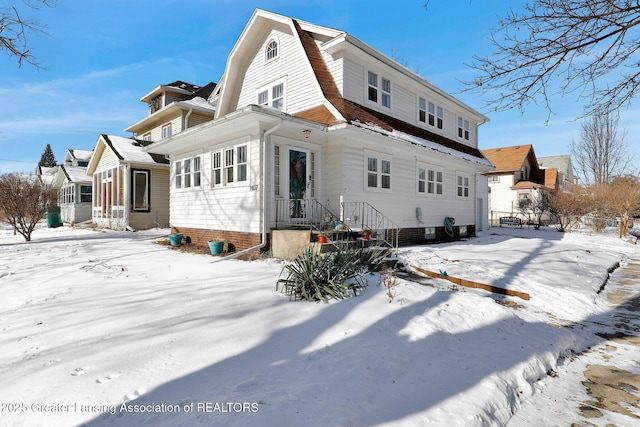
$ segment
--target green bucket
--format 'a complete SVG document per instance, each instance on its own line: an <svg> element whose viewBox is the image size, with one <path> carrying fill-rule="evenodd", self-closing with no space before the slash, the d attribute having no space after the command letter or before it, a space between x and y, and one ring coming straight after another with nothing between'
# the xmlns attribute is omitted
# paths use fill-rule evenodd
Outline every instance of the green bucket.
<svg viewBox="0 0 640 427"><path fill-rule="evenodd" d="M176 233L172 234L169 234L169 236L170 244L173 246L178 246L180 245L182 241L183 235L182 233Z"/></svg>
<svg viewBox="0 0 640 427"><path fill-rule="evenodd" d="M223 251L224 242L222 241L217 241L213 242L211 240L208 244L210 248L211 254L214 255L222 253Z"/></svg>

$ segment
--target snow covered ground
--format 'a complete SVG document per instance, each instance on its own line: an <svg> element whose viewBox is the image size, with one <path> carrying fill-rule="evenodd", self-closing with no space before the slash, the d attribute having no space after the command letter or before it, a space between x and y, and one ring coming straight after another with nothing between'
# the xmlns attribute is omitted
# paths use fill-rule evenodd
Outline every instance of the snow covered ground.
<svg viewBox="0 0 640 427"><path fill-rule="evenodd" d="M536 425L568 425L581 419L580 402L570 388L556 388L551 409L541 411L526 405L542 395L547 385L571 373L573 355L603 342L576 325L598 322L608 317L611 309L604 292L598 293L612 266L638 256L638 247L611 235L494 228L478 238L446 244L401 248L400 258L406 264L529 294L530 301L458 287L442 279L423 280L423 285L410 280L415 277L398 274L391 303L378 274L368 277L369 286L357 297L325 304L294 301L274 289L283 264L276 260L213 262L213 256L179 252L154 242L169 230L154 230L132 233L64 228L39 228L29 243L5 228L0 233L0 424L12 426L131 425L330 426L479 426L506 425L521 408L536 416ZM578 388L581 380L577 371L563 383ZM619 357L637 366L637 357L629 351Z"/></svg>

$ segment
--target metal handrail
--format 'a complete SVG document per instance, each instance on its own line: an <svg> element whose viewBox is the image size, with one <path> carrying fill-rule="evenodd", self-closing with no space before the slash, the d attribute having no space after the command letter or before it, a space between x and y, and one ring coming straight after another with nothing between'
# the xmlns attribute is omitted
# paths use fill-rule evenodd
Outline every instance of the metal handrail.
<svg viewBox="0 0 640 427"><path fill-rule="evenodd" d="M308 228L324 235L331 240L336 242L346 240L351 236L352 230L324 205L315 199L285 199L279 198L274 200L275 208L275 228L290 227Z"/></svg>
<svg viewBox="0 0 640 427"><path fill-rule="evenodd" d="M400 227L374 207L367 202L342 202L342 218L343 222L353 229L358 229L372 233L376 238L380 239L397 253L399 245L399 237Z"/></svg>

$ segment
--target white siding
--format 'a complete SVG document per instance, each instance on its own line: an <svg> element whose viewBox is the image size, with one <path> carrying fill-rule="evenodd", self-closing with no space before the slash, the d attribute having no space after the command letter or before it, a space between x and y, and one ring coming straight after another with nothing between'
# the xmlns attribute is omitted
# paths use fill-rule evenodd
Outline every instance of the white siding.
<svg viewBox="0 0 640 427"><path fill-rule="evenodd" d="M510 188L514 185L514 179L513 175L499 175L499 182L493 182L489 179L490 197L489 215L491 211L496 212L517 212L517 193Z"/></svg>
<svg viewBox="0 0 640 427"><path fill-rule="evenodd" d="M345 62L344 58L341 54L335 57L321 50L322 57L337 86L340 93L344 94L344 86L343 82L344 76L344 70Z"/></svg>
<svg viewBox="0 0 640 427"><path fill-rule="evenodd" d="M100 158L97 166L94 172L100 172L109 169L113 168L119 165L120 160L118 158L111 149L105 147L101 157Z"/></svg>
<svg viewBox="0 0 640 427"><path fill-rule="evenodd" d="M260 191L256 191L260 186L260 168L259 164L260 150L259 140L257 136L247 135L211 145L200 151L188 153L171 158L171 201L170 221L172 226L247 232L260 232ZM249 143L249 180L247 184L216 187L212 188L212 152L241 143ZM175 184L175 161L200 155L202 159L202 181L200 187L176 189Z"/></svg>
<svg viewBox="0 0 640 427"><path fill-rule="evenodd" d="M446 98L429 87L375 60L365 63L352 56L343 58L343 73L344 97L361 105L372 108L401 120L443 135L452 140L472 147L477 148L477 122L474 116L461 106ZM368 101L366 97L367 87L367 74L369 70L378 74L379 84L382 77L390 79L392 84L391 103L391 109L386 108ZM441 130L418 121L418 97L422 97L444 109L444 126ZM458 137L457 119L460 116L469 121L470 139L466 140ZM331 71L335 78L340 78L340 73Z"/></svg>
<svg viewBox="0 0 640 427"><path fill-rule="evenodd" d="M364 106L365 100L364 96L365 92L364 88L366 83L364 76L365 76L365 67L361 64L354 61L348 58L344 58L344 87L343 96L347 99Z"/></svg>
<svg viewBox="0 0 640 427"><path fill-rule="evenodd" d="M235 110L251 104L257 104L258 91L278 82L284 81L285 87L285 111L289 113L305 110L311 107L316 106L322 102L321 92L318 85L314 84L315 78L301 46L292 34L274 30L264 39L264 43L260 45L256 51L245 72L244 79ZM276 59L266 62L264 50L266 43L274 38L279 41L279 53Z"/></svg>
<svg viewBox="0 0 640 427"><path fill-rule="evenodd" d="M329 190L329 194L343 194L346 202L368 202L402 228L443 226L445 216L455 217L457 225L475 225L475 174L477 170L472 164L428 149L406 145L389 144L383 137L355 135L342 143L342 151L327 150L327 164L331 166L333 162L342 162L342 188ZM365 188L365 150L376 152L392 157L391 172L391 191L373 190ZM444 173L443 196L416 194L416 166L417 162L429 164L441 168ZM456 197L456 175L459 171L468 175L470 180L469 197L463 199ZM340 175L339 170L334 173L328 173L330 182L340 183L333 175ZM419 206L422 211L422 222L416 218L416 210ZM340 201L332 201L332 205Z"/></svg>

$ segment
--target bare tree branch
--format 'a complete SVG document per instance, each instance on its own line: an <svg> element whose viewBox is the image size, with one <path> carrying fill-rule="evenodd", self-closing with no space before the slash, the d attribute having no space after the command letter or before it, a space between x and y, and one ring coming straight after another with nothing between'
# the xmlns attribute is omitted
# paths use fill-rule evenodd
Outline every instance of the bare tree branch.
<svg viewBox="0 0 640 427"><path fill-rule="evenodd" d="M551 115L553 97L575 94L577 101L585 104L585 116L615 111L632 100L640 86L640 26L640 3L636 0L534 0L523 7L524 11L519 13L512 10L500 22L500 27L491 31L490 38L496 50L488 57L475 57L471 67L480 73L473 81L465 82L468 90L476 90L489 96L487 106L497 111L517 108L524 112L526 104L544 105Z"/></svg>
<svg viewBox="0 0 640 427"><path fill-rule="evenodd" d="M16 6L4 7L0 7L0 51L15 58L16 56L19 68L25 62L40 68L40 66L36 59L30 52L28 40L28 34L33 32L40 33L44 33L44 27L40 26L35 20L24 18ZM57 0L22 0L23 4L33 9L37 9L40 3L45 6L50 7L55 7Z"/></svg>

